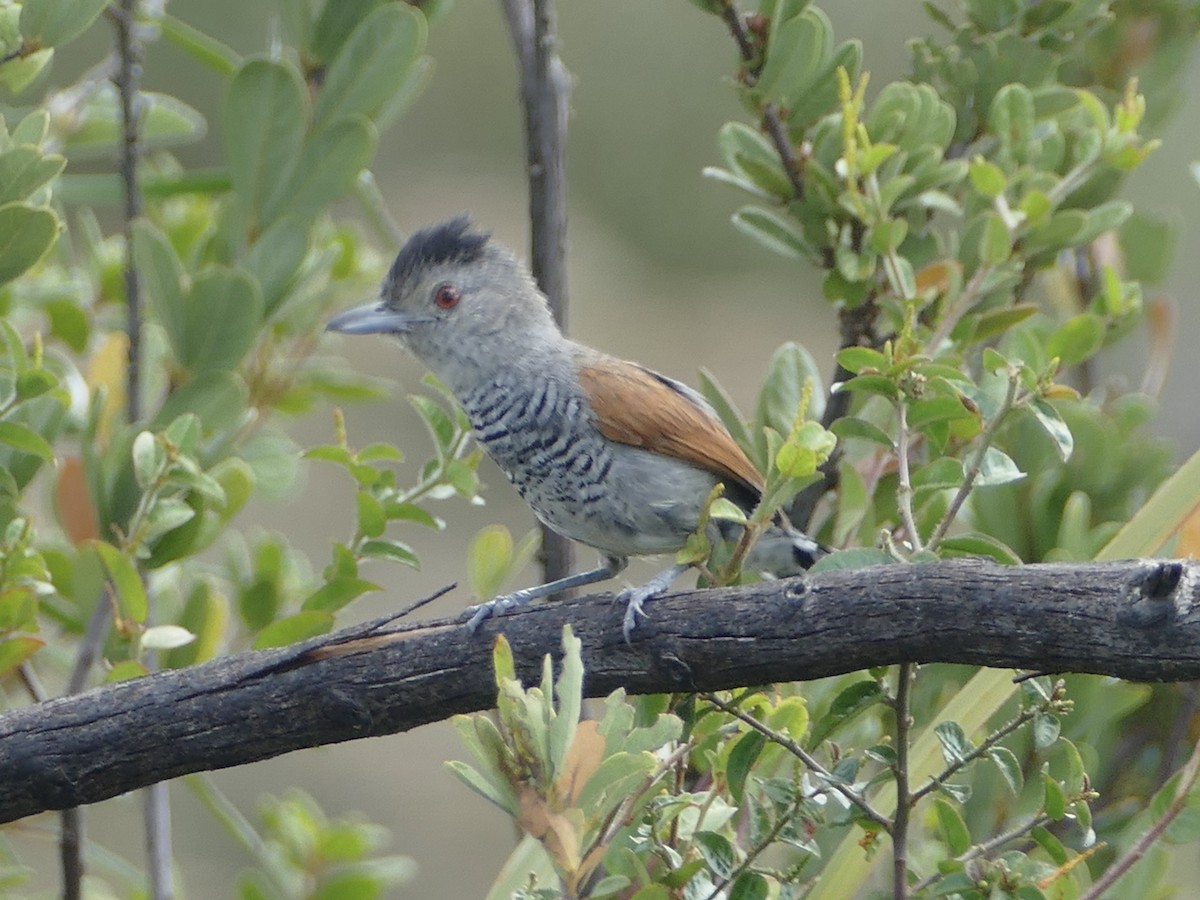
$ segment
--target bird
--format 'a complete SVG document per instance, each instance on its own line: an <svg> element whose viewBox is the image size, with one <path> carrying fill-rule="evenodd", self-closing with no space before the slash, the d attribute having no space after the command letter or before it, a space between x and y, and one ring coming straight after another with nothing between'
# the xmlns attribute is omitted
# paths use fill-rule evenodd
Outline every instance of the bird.
<svg viewBox="0 0 1200 900"><path fill-rule="evenodd" d="M394 337L450 389L470 420L474 437L548 529L599 551L603 559L596 568L496 597L462 612L472 633L483 620L537 599L618 576L631 557L676 553L698 527L705 504L716 485L723 484L726 496L748 513L757 503L765 481L701 394L675 379L569 339L558 327L546 298L514 252L481 230L465 214L414 233L400 249L381 286L379 299L332 317L326 330L350 335L379 334ZM750 550L745 566L776 577L800 573L827 551L817 542L782 521L772 525ZM621 628L629 643L648 600L664 593L690 566L677 563L642 584L626 588L617 596L626 604ZM735 522L722 521L717 528L741 529Z"/></svg>

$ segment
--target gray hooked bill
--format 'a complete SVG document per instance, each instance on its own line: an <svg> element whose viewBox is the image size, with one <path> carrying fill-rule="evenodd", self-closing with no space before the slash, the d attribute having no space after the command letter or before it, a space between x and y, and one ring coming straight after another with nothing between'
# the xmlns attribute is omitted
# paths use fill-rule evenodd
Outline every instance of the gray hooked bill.
<svg viewBox="0 0 1200 900"><path fill-rule="evenodd" d="M403 312L390 308L384 302L377 302L354 308L337 315L327 323L326 330L349 334L400 334L407 333L411 327L410 317Z"/></svg>

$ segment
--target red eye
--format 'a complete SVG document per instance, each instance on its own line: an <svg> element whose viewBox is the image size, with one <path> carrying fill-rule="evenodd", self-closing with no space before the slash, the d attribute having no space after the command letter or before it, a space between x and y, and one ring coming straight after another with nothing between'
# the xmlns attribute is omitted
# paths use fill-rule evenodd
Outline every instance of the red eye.
<svg viewBox="0 0 1200 900"><path fill-rule="evenodd" d="M452 309L457 305L460 299L460 294L457 288L453 284L445 283L437 287L434 296L434 300L437 306L442 309Z"/></svg>

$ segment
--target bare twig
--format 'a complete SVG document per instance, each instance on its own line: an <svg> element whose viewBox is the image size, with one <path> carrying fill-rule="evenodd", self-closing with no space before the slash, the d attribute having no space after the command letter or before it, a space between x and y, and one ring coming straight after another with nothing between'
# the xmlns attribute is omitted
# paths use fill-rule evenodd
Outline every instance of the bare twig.
<svg viewBox="0 0 1200 900"><path fill-rule="evenodd" d="M139 279L133 256L133 223L142 211L141 196L137 181L137 169L140 155L139 136L141 109L139 86L141 71L142 49L136 33L137 0L121 0L119 10L112 16L117 42L118 70L114 79L120 95L123 137L120 155L120 173L124 186L124 206L123 217L125 248L124 278L126 293L128 349L127 408L129 421L138 421L142 414L141 379L142 351L141 347L142 315Z"/></svg>
<svg viewBox="0 0 1200 900"><path fill-rule="evenodd" d="M1081 898L1081 900L1098 900L1150 849L1188 804L1189 796L1200 778L1200 743L1197 744L1191 756L1184 766L1172 800L1160 817L1137 841L1124 855L1115 861Z"/></svg>
<svg viewBox="0 0 1200 900"><path fill-rule="evenodd" d="M890 834L893 826L891 820L874 809L862 794L840 780L799 744L783 733L779 732L735 706L725 702L712 693L702 693L702 698L724 712L739 719L771 741L787 750L794 755L827 784L860 810L869 819L877 824L885 832Z"/></svg>
<svg viewBox="0 0 1200 900"><path fill-rule="evenodd" d="M893 847L893 900L905 900L908 896L907 830L913 803L909 795L909 738L911 725L910 714L910 690L915 668L910 662L898 665L896 694L893 700L895 719L895 748L896 760L893 768L896 788L896 807L891 835Z"/></svg>
<svg viewBox="0 0 1200 900"><path fill-rule="evenodd" d="M988 855L994 850L1028 834L1035 828L1048 824L1052 819L1044 813L1033 817L1025 822L972 847L954 859L962 863ZM911 892L916 896L945 877L946 872L937 872L914 884Z"/></svg>
<svg viewBox="0 0 1200 900"><path fill-rule="evenodd" d="M919 551L923 549L921 536L915 521L912 504L913 494L911 479L909 458L910 446L907 418L907 399L902 397L898 405L898 431L896 441L896 451L898 472L897 499L900 514L913 551Z"/></svg>
<svg viewBox="0 0 1200 900"><path fill-rule="evenodd" d="M778 107L773 103L765 103L762 108L762 126L775 149L793 190L795 199L804 199L805 189L800 164ZM747 85L754 84L761 70L763 60L756 60L756 47L747 30L742 14L732 0L724 0L721 15L737 44L743 61L751 65L740 73L739 77Z"/></svg>
<svg viewBox="0 0 1200 900"><path fill-rule="evenodd" d="M531 235L531 270L539 286L548 299L557 322L565 332L567 326L568 295L565 259L567 226L566 197L566 141L568 110L569 75L557 54L556 20L553 0L501 0L519 62L522 104L525 116ZM570 541L542 525L541 563L546 582L569 575L573 561Z"/></svg>
<svg viewBox="0 0 1200 900"><path fill-rule="evenodd" d="M1013 719L993 732L971 752L956 760L930 779L929 783L913 792L910 799L913 805L923 798L937 789L949 778L969 763L980 758L1003 739L1031 720L1038 714L1039 710L1031 708L1023 710Z"/></svg>
<svg viewBox="0 0 1200 900"><path fill-rule="evenodd" d="M964 480L935 529L926 548L933 551L945 536L971 492L980 473L987 451L994 440L999 427L1006 415L1015 406L1019 377L1015 372L1009 375L1009 383L1004 402L991 420L980 438L980 444L965 474Z"/></svg>

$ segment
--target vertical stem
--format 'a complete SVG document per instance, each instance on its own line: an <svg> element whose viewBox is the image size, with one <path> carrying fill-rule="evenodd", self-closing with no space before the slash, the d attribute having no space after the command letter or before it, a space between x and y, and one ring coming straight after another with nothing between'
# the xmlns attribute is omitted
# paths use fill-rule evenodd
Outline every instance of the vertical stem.
<svg viewBox="0 0 1200 900"><path fill-rule="evenodd" d="M913 551L919 551L923 549L921 537L914 517L912 500L913 496L909 458L909 432L907 420L907 398L901 397L898 407L898 432L896 442L898 477L897 491L899 511Z"/></svg>
<svg viewBox="0 0 1200 900"><path fill-rule="evenodd" d="M137 34L138 0L120 0L120 6L113 17L116 32L119 69L115 79L120 97L123 135L119 165L124 194L123 225L125 244L124 280L126 292L128 351L127 386L127 420L132 423L139 421L143 414L142 378L142 302L139 278L133 255L133 224L142 213L142 198L137 178L140 151L141 100L139 90L143 50ZM168 790L164 782L147 787L143 793L149 896L154 900L169 900L174 896L171 871L171 825Z"/></svg>
<svg viewBox="0 0 1200 900"><path fill-rule="evenodd" d="M133 260L132 222L141 214L142 204L137 182L139 147L140 108L139 89L142 49L135 32L136 24L137 0L121 0L120 7L113 17L116 32L119 67L116 80L121 102L123 133L120 161L120 173L124 188L125 289L127 306L128 365L127 376L127 413L130 421L137 421L142 415L141 376L141 324L142 314L139 279Z"/></svg>
<svg viewBox="0 0 1200 900"><path fill-rule="evenodd" d="M568 302L566 267L566 147L569 77L557 54L556 18L553 0L501 0L518 57L522 102L525 120L531 232L531 270L539 286L546 295L559 327L566 331ZM572 568L571 542L543 526L541 561L546 582L566 576Z"/></svg>
<svg viewBox="0 0 1200 900"><path fill-rule="evenodd" d="M907 871L907 831L911 809L909 780L910 689L914 666L910 663L903 663L898 666L897 690L894 700L896 750L896 761L894 769L896 790L896 809L893 821L892 839L893 845L893 900L905 900L908 896Z"/></svg>

